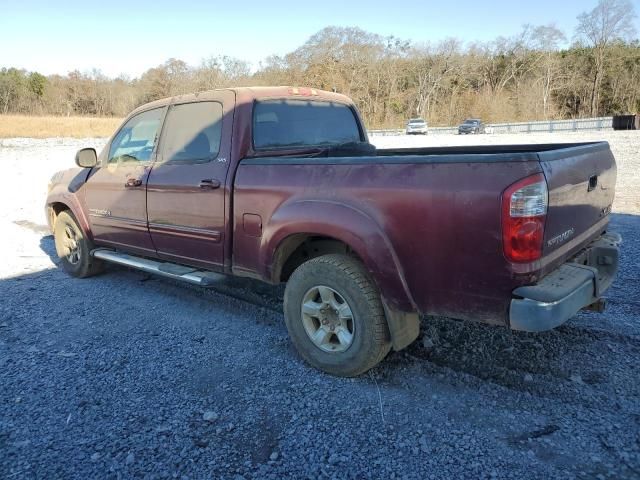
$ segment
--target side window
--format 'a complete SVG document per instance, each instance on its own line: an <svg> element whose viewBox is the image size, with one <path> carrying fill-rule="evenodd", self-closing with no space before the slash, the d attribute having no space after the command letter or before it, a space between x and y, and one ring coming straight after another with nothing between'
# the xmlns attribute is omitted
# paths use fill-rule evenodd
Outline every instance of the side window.
<svg viewBox="0 0 640 480"><path fill-rule="evenodd" d="M221 103L209 101L194 103L174 105L169 110L163 131L160 146L160 160L164 162L197 163L207 162L217 157L219 151L221 138L223 109Z"/></svg>
<svg viewBox="0 0 640 480"><path fill-rule="evenodd" d="M110 146L108 163L132 162L144 162L150 160L161 124L164 112L164 108L159 108L143 112L131 118L122 128L115 137Z"/></svg>

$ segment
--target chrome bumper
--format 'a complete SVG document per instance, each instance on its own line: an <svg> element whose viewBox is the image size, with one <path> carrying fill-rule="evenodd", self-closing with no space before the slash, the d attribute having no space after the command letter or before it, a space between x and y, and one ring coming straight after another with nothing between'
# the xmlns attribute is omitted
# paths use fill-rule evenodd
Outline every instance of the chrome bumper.
<svg viewBox="0 0 640 480"><path fill-rule="evenodd" d="M595 303L612 283L618 268L619 246L622 238L617 234L609 233L600 237L568 262L546 276L538 284L516 288L512 293L516 298L511 300L509 315L511 329L536 332L552 329L564 323L581 309Z"/></svg>

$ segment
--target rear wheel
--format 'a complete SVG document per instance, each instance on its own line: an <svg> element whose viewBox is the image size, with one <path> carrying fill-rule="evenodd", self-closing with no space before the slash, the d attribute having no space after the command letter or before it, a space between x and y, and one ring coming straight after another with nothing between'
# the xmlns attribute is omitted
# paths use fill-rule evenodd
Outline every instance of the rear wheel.
<svg viewBox="0 0 640 480"><path fill-rule="evenodd" d="M76 219L70 211L63 211L57 216L54 226L54 235L56 251L61 261L62 266L66 272L75 277L83 278L100 273L103 269L103 263L99 260L91 257L90 252L94 247L91 241L85 236Z"/></svg>
<svg viewBox="0 0 640 480"><path fill-rule="evenodd" d="M294 271L287 284L284 301L285 320L290 337L299 354L311 365L330 374L350 377L365 372L380 362L387 354L391 347L388 329L379 293L368 273L360 262L346 255L332 254L315 258L304 263Z"/></svg>

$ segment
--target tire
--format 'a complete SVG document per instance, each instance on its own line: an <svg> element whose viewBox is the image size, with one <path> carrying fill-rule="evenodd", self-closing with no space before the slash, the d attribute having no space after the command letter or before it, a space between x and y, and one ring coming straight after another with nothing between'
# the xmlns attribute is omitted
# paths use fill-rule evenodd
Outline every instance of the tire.
<svg viewBox="0 0 640 480"><path fill-rule="evenodd" d="M90 253L94 246L90 240L86 238L75 217L70 211L62 211L56 218L54 226L54 236L57 255L60 258L63 269L69 274L74 277L83 278L98 274L103 270L104 266L102 261L91 257Z"/></svg>
<svg viewBox="0 0 640 480"><path fill-rule="evenodd" d="M313 367L335 376L352 377L361 374L378 364L388 353L391 347L389 331L379 292L363 265L356 259L340 254L332 254L314 258L299 266L289 278L284 294L284 313L286 325L293 344L302 358Z"/></svg>

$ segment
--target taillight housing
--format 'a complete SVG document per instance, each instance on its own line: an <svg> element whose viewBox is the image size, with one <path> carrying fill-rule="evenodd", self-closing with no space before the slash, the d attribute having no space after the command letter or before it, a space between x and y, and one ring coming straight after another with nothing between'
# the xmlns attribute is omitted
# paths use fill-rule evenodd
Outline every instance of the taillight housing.
<svg viewBox="0 0 640 480"><path fill-rule="evenodd" d="M508 260L515 262L529 262L539 259L542 255L543 240L548 204L548 189L544 175L540 173L525 178L509 186L502 194L502 230L504 254Z"/></svg>

